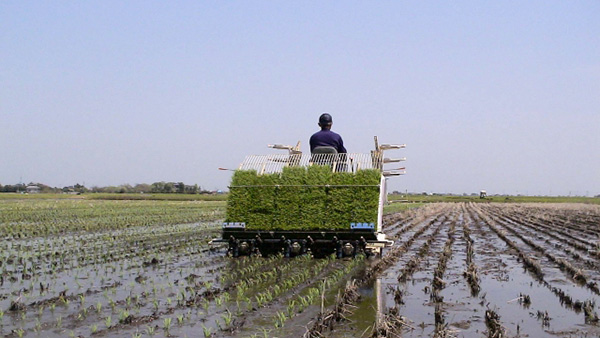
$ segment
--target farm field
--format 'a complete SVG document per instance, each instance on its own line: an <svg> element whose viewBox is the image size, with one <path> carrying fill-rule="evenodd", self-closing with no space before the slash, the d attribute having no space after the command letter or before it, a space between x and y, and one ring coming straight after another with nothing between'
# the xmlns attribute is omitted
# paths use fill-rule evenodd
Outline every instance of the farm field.
<svg viewBox="0 0 600 338"><path fill-rule="evenodd" d="M414 337L599 337L600 287L600 206L583 204L434 203L385 215L386 232L396 243L379 258L359 258L352 260L297 258L287 259L281 256L228 258L224 247L209 247L208 240L218 236L225 206L220 201L121 201L105 200L5 199L0 205L0 336L9 337Z"/></svg>
<svg viewBox="0 0 600 338"><path fill-rule="evenodd" d="M381 326L392 331L395 323L404 337L454 336L465 337L555 337L599 336L600 332L598 325L600 265L600 209L597 205L567 204L453 204L443 203L389 216L387 232L396 239L396 246L387 252L384 272L378 275L382 300L380 306L385 320Z"/></svg>

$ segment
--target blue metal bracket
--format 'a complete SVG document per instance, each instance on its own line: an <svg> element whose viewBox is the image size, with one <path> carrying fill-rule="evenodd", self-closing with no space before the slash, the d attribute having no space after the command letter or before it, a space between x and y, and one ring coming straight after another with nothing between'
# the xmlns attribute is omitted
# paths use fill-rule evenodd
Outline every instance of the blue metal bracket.
<svg viewBox="0 0 600 338"><path fill-rule="evenodd" d="M223 224L223 228L232 229L245 229L246 224L244 223L246 222L224 222Z"/></svg>
<svg viewBox="0 0 600 338"><path fill-rule="evenodd" d="M352 223L351 222L350 227L352 230L374 230L375 228L375 227L374 223Z"/></svg>

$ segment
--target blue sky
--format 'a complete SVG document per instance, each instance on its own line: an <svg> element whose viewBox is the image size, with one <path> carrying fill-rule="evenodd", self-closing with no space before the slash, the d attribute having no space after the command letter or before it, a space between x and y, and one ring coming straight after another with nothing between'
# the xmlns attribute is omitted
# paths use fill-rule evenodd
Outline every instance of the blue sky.
<svg viewBox="0 0 600 338"><path fill-rule="evenodd" d="M236 167L246 154L270 153L265 144L302 142L305 149L321 112L330 112L334 119L333 129L342 135L349 152L369 152L375 134L384 142L406 143L408 147L396 155L407 157L407 175L389 181L392 190L468 193L485 189L490 193L600 195L600 19L600 1L512 1L406 2L311 1L297 2L241 1L219 2L102 1L0 2L0 185L34 181L60 187L85 182L86 186L181 181L210 189L227 187L231 173L216 170L220 167Z"/></svg>

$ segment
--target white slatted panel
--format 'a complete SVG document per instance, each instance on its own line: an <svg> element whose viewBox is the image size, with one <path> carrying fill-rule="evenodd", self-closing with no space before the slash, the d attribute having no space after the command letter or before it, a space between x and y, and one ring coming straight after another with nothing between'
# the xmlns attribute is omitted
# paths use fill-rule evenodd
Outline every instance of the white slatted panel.
<svg viewBox="0 0 600 338"><path fill-rule="evenodd" d="M244 170L256 170L259 174L276 173L280 173L285 166L309 166L315 164L321 164L332 165L332 170L354 172L365 169L381 169L382 164L382 160L381 156L361 153L351 153L347 154L317 154L313 155L309 154L295 154L291 155L287 154L253 155L247 156L237 169Z"/></svg>

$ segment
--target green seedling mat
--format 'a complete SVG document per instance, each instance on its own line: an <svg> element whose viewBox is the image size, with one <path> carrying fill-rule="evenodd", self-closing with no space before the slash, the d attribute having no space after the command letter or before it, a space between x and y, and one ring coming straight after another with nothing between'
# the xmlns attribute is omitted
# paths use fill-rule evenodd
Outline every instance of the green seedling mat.
<svg viewBox="0 0 600 338"><path fill-rule="evenodd" d="M359 222L376 223L377 219L381 173L375 169L360 170L355 173L343 172L333 172L329 166L311 166L309 167L284 167L281 173L259 175L253 170L238 170L233 175L227 202L226 222L245 222L246 229L255 230L345 230L350 229L350 223Z"/></svg>

